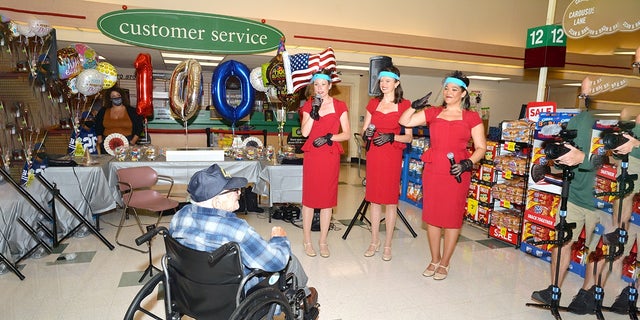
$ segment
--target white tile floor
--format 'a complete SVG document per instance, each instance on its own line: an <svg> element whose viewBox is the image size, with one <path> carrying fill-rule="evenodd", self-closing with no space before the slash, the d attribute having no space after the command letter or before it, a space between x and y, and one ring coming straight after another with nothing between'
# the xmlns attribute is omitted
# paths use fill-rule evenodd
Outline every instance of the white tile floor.
<svg viewBox="0 0 640 320"><path fill-rule="evenodd" d="M549 264L527 255L512 247L497 246L493 248L476 241L488 239L485 233L474 227L466 225L452 261L449 277L442 282L421 276L429 258L425 232L421 224L420 211L416 208L401 202L400 208L418 234L414 239L399 219L393 246L393 261L383 262L380 253L371 258L365 258L363 254L370 240L370 231L363 226L354 226L346 240L341 239L347 227L336 220L337 230L330 232L331 258L308 257L303 254L301 229L279 220L269 224L264 215L250 213L247 218L266 238L272 225L282 225L287 231L295 253L300 259L310 278L310 284L318 289L321 306L320 320L393 319L554 319L548 311L525 306L533 290L544 288L549 284ZM0 319L122 319L128 304L141 286L118 287L123 272L142 271L147 265L147 255L118 246L111 251L95 237L90 235L84 238L70 238L63 253L97 252L90 263L53 263L60 254L24 260L22 271L27 278L21 282L12 272L0 276ZM351 220L365 193L355 165L343 165L339 190L339 205L333 217L339 220ZM562 304L567 305L582 283L582 279L570 272L563 286ZM114 244L115 228L120 212L114 212L102 217L102 234ZM613 276L605 288L605 305L610 305L625 283ZM160 241L155 241L153 247L155 265L159 266L158 261L164 249ZM562 319L582 319L595 317L562 313ZM137 235L133 226L125 230L125 238L133 239ZM606 312L605 319L627 319L628 317ZM151 223L154 218L148 217L145 222ZM317 250L317 234L313 234ZM168 223L169 216L162 221Z"/></svg>

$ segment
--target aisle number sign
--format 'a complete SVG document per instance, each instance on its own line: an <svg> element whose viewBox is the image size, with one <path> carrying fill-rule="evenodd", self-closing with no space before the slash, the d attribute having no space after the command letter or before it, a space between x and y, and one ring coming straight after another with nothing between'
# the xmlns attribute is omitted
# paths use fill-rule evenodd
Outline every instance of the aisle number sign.
<svg viewBox="0 0 640 320"><path fill-rule="evenodd" d="M561 25L545 25L527 29L527 34L525 51L524 68L557 67L564 67L566 52L566 36Z"/></svg>

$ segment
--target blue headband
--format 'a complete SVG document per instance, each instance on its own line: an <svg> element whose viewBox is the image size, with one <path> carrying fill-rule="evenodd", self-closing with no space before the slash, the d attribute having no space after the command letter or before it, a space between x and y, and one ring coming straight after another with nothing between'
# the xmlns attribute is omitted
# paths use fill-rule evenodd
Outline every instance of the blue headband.
<svg viewBox="0 0 640 320"><path fill-rule="evenodd" d="M400 77L396 74L392 72L388 71L381 71L378 75L378 79L380 79L382 77L389 77L399 81L400 79Z"/></svg>
<svg viewBox="0 0 640 320"><path fill-rule="evenodd" d="M315 80L320 79L327 80L325 81L331 82L331 80L330 76L322 73L317 73L313 75L310 82L313 83Z"/></svg>
<svg viewBox="0 0 640 320"><path fill-rule="evenodd" d="M444 82L444 86L446 86L447 83L452 83L461 87L465 89L467 89L467 85L461 80L457 78L453 77L447 77Z"/></svg>

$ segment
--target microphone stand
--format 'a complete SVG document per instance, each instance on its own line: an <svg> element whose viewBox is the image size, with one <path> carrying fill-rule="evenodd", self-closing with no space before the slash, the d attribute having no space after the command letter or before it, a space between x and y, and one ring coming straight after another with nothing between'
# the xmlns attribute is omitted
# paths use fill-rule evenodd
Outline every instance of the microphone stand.
<svg viewBox="0 0 640 320"><path fill-rule="evenodd" d="M555 227L556 233L556 240L530 241L532 240L525 241L533 245L548 244L553 244L557 246L556 255L555 273L552 286L552 300L550 305L533 303L527 303L526 306L536 307L544 309L549 309L556 320L562 320L559 312L560 308L559 304L561 295L559 284L560 262L563 245L571 240L573 235L572 229L576 227L576 223L566 223L568 195L569 195L570 183L574 176L574 174L571 167L563 166L562 182L561 201L559 213L560 221ZM563 311L566 310L563 306Z"/></svg>

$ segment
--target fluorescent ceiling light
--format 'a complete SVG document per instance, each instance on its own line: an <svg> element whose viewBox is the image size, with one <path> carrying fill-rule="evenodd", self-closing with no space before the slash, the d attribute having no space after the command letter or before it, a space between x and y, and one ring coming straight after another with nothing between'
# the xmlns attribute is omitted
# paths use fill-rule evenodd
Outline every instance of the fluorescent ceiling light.
<svg viewBox="0 0 640 320"><path fill-rule="evenodd" d="M509 80L510 78L499 77L483 76L476 75L473 75L466 77L470 79L481 80L496 81L500 81Z"/></svg>
<svg viewBox="0 0 640 320"><path fill-rule="evenodd" d="M166 59L167 58L180 59L186 60L187 59L206 60L211 61L220 61L224 59L226 57L222 56L205 55L191 54L171 53L165 52L161 52L161 55Z"/></svg>
<svg viewBox="0 0 640 320"><path fill-rule="evenodd" d="M566 83L561 85L566 86L581 87L582 85L582 83Z"/></svg>
<svg viewBox="0 0 640 320"><path fill-rule="evenodd" d="M206 62L198 61L201 66L218 66L219 63L215 62ZM179 64L185 60L170 60L165 59L164 62L166 64Z"/></svg>
<svg viewBox="0 0 640 320"><path fill-rule="evenodd" d="M613 54L618 55L634 55L636 54L636 50L635 49L621 48L616 48L613 52Z"/></svg>
<svg viewBox="0 0 640 320"><path fill-rule="evenodd" d="M337 68L343 70L354 70L365 71L369 71L369 67L359 66L353 66L345 65L342 65L337 67Z"/></svg>

